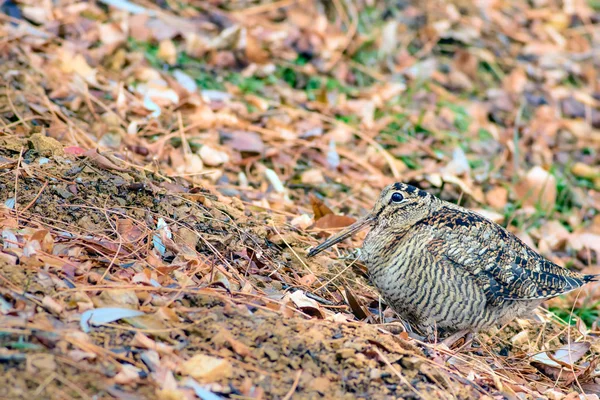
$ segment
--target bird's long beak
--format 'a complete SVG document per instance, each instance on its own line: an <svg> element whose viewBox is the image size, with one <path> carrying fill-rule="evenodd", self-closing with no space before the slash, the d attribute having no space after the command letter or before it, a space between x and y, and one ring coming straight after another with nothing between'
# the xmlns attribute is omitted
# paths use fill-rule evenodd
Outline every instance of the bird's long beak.
<svg viewBox="0 0 600 400"><path fill-rule="evenodd" d="M373 223L376 219L370 214L357 221L336 234L331 236L326 240L314 248L309 251L308 257L312 257L318 254L332 246L338 243L360 231Z"/></svg>

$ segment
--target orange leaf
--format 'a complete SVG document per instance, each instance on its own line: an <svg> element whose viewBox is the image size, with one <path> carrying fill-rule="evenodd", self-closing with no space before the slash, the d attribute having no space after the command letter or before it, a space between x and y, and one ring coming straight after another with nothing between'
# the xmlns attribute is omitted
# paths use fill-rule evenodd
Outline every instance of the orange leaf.
<svg viewBox="0 0 600 400"><path fill-rule="evenodd" d="M319 220L321 218L326 215L333 214L333 211L325 205L322 201L312 194L309 194L309 198L312 206L315 217L314 216L315 221Z"/></svg>
<svg viewBox="0 0 600 400"><path fill-rule="evenodd" d="M327 214L321 218L315 223L315 227L321 229L330 229L343 228L348 226L357 221L356 219L348 216L337 215L331 214Z"/></svg>

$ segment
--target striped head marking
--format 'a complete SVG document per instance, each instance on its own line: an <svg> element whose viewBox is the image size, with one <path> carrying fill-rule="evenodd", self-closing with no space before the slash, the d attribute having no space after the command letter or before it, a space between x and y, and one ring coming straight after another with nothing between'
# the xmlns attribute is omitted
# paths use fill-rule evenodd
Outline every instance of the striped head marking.
<svg viewBox="0 0 600 400"><path fill-rule="evenodd" d="M433 204L438 198L425 191L404 183L394 183L384 188L372 211L374 218L374 226L381 228L386 227L401 228L410 226L429 215Z"/></svg>
<svg viewBox="0 0 600 400"><path fill-rule="evenodd" d="M394 183L384 188L372 210L365 216L347 228L332 236L310 251L308 255L313 256L351 236L364 228L371 227L383 233L388 230L399 231L407 228L429 215L432 210L433 203L437 201L437 198L429 193L407 184L401 183Z"/></svg>

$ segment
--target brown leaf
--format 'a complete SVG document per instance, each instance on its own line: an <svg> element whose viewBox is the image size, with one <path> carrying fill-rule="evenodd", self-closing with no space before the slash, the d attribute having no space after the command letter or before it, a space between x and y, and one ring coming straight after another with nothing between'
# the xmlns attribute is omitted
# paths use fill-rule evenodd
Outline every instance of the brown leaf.
<svg viewBox="0 0 600 400"><path fill-rule="evenodd" d="M170 39L167 39L160 41L157 56L159 59L171 65L175 64L177 60L177 50L174 43Z"/></svg>
<svg viewBox="0 0 600 400"><path fill-rule="evenodd" d="M593 394L600 395L600 384L596 383L587 383L580 385L583 390L585 394Z"/></svg>
<svg viewBox="0 0 600 400"><path fill-rule="evenodd" d="M332 210L324 204L324 202L319 199L311 193L309 197L313 211L315 221L318 221L320 219L324 216L330 214L334 214Z"/></svg>
<svg viewBox="0 0 600 400"><path fill-rule="evenodd" d="M121 172L128 172L128 169L119 167L116 165L106 157L101 154L95 149L90 149L83 154L97 166L103 169L108 170L115 170Z"/></svg>
<svg viewBox="0 0 600 400"><path fill-rule="evenodd" d="M565 243L570 236L569 232L559 221L553 220L545 223L540 229L540 233L541 239L545 241L551 250L555 251L563 247Z"/></svg>
<svg viewBox="0 0 600 400"><path fill-rule="evenodd" d="M327 214L321 218L315 223L315 227L321 229L330 229L343 228L348 226L356 222L356 219L352 217L332 214Z"/></svg>
<svg viewBox="0 0 600 400"><path fill-rule="evenodd" d="M248 33L247 37L247 41L245 51L247 59L250 61L257 64L263 64L269 61L269 53L263 49L260 42L252 35Z"/></svg>
<svg viewBox="0 0 600 400"><path fill-rule="evenodd" d="M226 329L223 329L219 332L222 338L229 343L234 352L243 357L252 356L250 348L235 338L233 336L230 331Z"/></svg>
<svg viewBox="0 0 600 400"><path fill-rule="evenodd" d="M309 287L315 282L317 278L314 274L311 273L299 278L299 282L304 285Z"/></svg>
<svg viewBox="0 0 600 400"><path fill-rule="evenodd" d="M368 317L368 313L361 305L358 299L354 296L353 292L346 285L344 288L347 299L353 313L357 319L362 320L366 319Z"/></svg>
<svg viewBox="0 0 600 400"><path fill-rule="evenodd" d="M515 68L505 79L503 83L504 88L507 92L515 94L519 94L523 92L527 83L527 78L526 74L524 70L520 68Z"/></svg>
<svg viewBox="0 0 600 400"><path fill-rule="evenodd" d="M223 135L223 140L226 145L233 149L243 153L262 154L265 150L265 145L260 135L253 132L236 130L238 131L229 132Z"/></svg>
<svg viewBox="0 0 600 400"><path fill-rule="evenodd" d="M134 220L130 219L121 218L116 220L116 227L117 231L125 241L130 243L135 242L140 239L144 236L144 232L139 224L134 224Z"/></svg>
<svg viewBox="0 0 600 400"><path fill-rule="evenodd" d="M502 209L506 206L508 199L508 193L507 189L501 186L496 186L485 193L485 198L488 204L492 207L496 209Z"/></svg>
<svg viewBox="0 0 600 400"><path fill-rule="evenodd" d="M522 203L524 207L534 207L538 206L545 211L549 211L553 209L556 202L557 191L556 184L556 178L541 167L537 166L532 168L520 182L515 186L515 192Z"/></svg>
<svg viewBox="0 0 600 400"><path fill-rule="evenodd" d="M41 244L41 249L45 252L51 254L54 246L54 241L48 230L42 229L33 233L30 238L31 241L37 241Z"/></svg>

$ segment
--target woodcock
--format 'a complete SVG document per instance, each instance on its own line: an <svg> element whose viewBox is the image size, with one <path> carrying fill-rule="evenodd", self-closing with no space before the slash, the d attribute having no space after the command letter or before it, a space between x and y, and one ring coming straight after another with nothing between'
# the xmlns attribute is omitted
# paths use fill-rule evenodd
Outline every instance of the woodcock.
<svg viewBox="0 0 600 400"><path fill-rule="evenodd" d="M517 317L525 317L544 300L576 289L588 282L598 280L600 275L583 275L557 265L541 256L504 228L474 212L442 200L427 192L403 183L395 183L384 188L374 207L368 215L322 243L309 252L309 258L367 227L372 227L364 241L361 256L368 269L372 280L388 304L416 331L431 338L436 331L442 335L463 330L476 331L505 323Z"/></svg>

